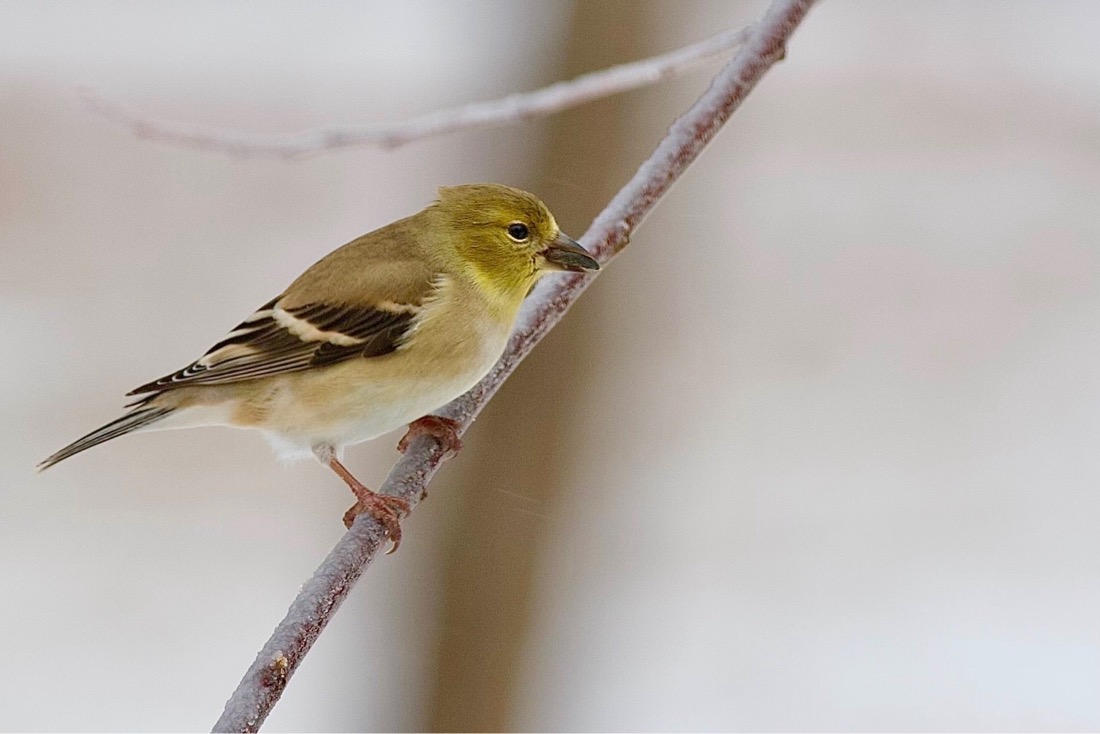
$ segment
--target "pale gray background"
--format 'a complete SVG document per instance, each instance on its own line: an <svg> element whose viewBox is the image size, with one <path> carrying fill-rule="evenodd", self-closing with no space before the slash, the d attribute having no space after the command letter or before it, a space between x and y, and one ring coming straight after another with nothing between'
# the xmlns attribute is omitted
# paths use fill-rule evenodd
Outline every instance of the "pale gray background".
<svg viewBox="0 0 1100 734"><path fill-rule="evenodd" d="M1100 729L1100 170L1100 4L1051 2L887 3L825 0L725 131L467 437L467 449L408 522L402 551L373 566L302 668L269 722L268 730L425 729ZM126 437L35 477L33 463L118 413L125 390L188 362L330 248L428 203L436 185L493 179L539 192L575 237L707 82L714 65L679 80L532 124L434 139L393 152L356 150L300 162L244 161L141 141L85 111L75 91L80 85L158 117L271 133L348 120L390 120L472 99L489 98L675 47L755 18L763 2L72 3L0 2L0 433L0 729L206 729L301 583L339 535L349 493L318 465L279 466L257 435L214 429ZM350 451L350 465L369 483L378 483L393 460L395 436Z"/></svg>

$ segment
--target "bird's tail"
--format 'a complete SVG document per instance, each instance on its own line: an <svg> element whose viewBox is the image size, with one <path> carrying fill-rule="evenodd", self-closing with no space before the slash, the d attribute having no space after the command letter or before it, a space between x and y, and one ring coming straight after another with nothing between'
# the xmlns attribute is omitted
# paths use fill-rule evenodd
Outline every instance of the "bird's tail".
<svg viewBox="0 0 1100 734"><path fill-rule="evenodd" d="M90 433L58 451L37 465L37 470L42 471L65 459L92 447L117 437L146 427L165 418L177 409L170 407L149 407L136 407L130 412Z"/></svg>

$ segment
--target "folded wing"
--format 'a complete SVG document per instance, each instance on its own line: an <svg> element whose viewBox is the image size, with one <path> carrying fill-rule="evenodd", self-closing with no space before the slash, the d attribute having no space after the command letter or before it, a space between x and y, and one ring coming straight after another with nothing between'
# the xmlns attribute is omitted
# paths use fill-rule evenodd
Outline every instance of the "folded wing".
<svg viewBox="0 0 1100 734"><path fill-rule="evenodd" d="M135 395L197 385L216 385L260 378L335 364L349 359L378 357L395 351L414 324L421 307L419 303L403 303L383 301L370 305L312 303L284 308L279 298L267 303L235 328L202 357L183 369L137 388L127 394Z"/></svg>

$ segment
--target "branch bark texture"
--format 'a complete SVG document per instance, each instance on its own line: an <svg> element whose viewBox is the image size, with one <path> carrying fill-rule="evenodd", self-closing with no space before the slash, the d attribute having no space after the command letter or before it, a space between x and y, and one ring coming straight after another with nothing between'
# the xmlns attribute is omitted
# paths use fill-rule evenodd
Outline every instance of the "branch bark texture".
<svg viewBox="0 0 1100 734"><path fill-rule="evenodd" d="M767 70L784 56L786 42L815 0L775 0L740 51L717 75L708 89L685 114L676 120L655 150L590 226L580 241L604 264L625 248L633 231L712 139ZM382 529L374 519L362 514L306 583L229 700L213 731L256 732L282 693L292 674L361 574L387 542ZM515 368L558 321L593 279L591 275L558 278L539 287L532 296L501 360L476 387L439 412L458 421L463 433ZM444 448L432 437L425 435L416 438L378 491L399 496L415 505L444 459Z"/></svg>
<svg viewBox="0 0 1100 734"><path fill-rule="evenodd" d="M210 129L176 122L159 121L138 115L85 90L83 96L90 109L127 128L138 137L217 152L240 158L259 157L298 158L353 146L372 146L391 149L425 138L471 129L514 123L550 114L608 96L655 83L681 74L709 60L727 55L750 38L752 27L723 32L710 38L665 54L590 73L531 92L513 94L500 99L469 104L454 108L439 110L393 124L330 126L286 135L266 136Z"/></svg>

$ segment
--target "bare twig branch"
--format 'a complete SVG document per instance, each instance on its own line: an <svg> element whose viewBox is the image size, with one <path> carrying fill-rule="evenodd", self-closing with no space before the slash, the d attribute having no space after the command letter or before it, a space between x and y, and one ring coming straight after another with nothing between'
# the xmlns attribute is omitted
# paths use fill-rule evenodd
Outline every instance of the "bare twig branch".
<svg viewBox="0 0 1100 734"><path fill-rule="evenodd" d="M138 137L217 152L240 158L251 157L298 158L353 146L373 146L390 149L425 138L476 128L514 123L550 114L594 100L655 83L681 74L706 61L726 55L746 41L752 31L750 27L724 32L710 38L668 53L590 73L528 93L513 94L498 100L473 103L455 108L435 111L402 122L387 124L331 126L284 135L265 136L206 128L175 122L154 120L134 113L85 89L81 93L89 108L112 121L128 128Z"/></svg>
<svg viewBox="0 0 1100 734"><path fill-rule="evenodd" d="M627 246L630 234L702 151L767 70L784 55L786 41L815 0L775 0L740 53L721 70L708 89L687 112L676 121L654 152L591 225L581 242L605 263ZM365 513L354 524L307 582L233 694L213 730L251 732L258 729L281 694L291 676L350 589L385 543L382 527ZM531 295L522 320L497 366L473 389L447 406L441 413L458 421L463 433L491 397L534 346L555 325L592 280L591 275L575 275L554 280ZM405 456L397 463L380 490L416 504L444 457L444 448L433 438L426 435L415 438Z"/></svg>

